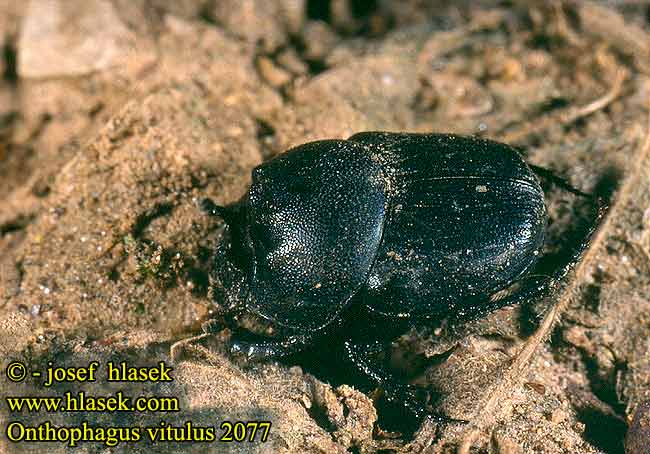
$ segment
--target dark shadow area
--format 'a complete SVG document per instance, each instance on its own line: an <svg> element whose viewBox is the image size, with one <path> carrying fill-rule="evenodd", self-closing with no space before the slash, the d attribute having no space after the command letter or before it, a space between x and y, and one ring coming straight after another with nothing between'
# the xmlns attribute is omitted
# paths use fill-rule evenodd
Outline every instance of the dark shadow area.
<svg viewBox="0 0 650 454"><path fill-rule="evenodd" d="M327 23L331 22L331 6L329 0L307 0L306 11L308 19L317 20L321 20Z"/></svg>
<svg viewBox="0 0 650 454"><path fill-rule="evenodd" d="M409 378L399 371L392 369L388 366L390 343L400 335L406 333L409 328L405 324L375 319L357 302L342 314L340 323L316 339L313 344L301 352L287 357L281 361L289 366L298 365L311 374L335 388L344 384L349 385L367 394L372 394L378 414L378 425L384 430L400 433L410 439L423 421L406 408L404 404L387 398L382 387L360 369L359 363L355 364L345 348L346 339L361 344L374 338L385 344L383 349L370 357L371 367L380 370L385 367L400 384L407 384ZM429 389L412 387L418 404L423 405L433 398L429 395ZM320 420L319 425L326 429L330 424ZM424 368L424 362L421 362L418 373Z"/></svg>
<svg viewBox="0 0 650 454"><path fill-rule="evenodd" d="M10 233L19 231L25 229L29 223L35 218L34 214L29 216L21 216L0 225L0 238L5 235Z"/></svg>
<svg viewBox="0 0 650 454"><path fill-rule="evenodd" d="M337 32L343 36L370 36L377 35L371 24L373 16L378 14L382 15L382 20L385 24L380 28L383 33L393 28L392 18L387 16L380 11L380 5L378 0L351 0L347 3L348 11L342 11L334 9L330 0L308 0L306 7L307 18L311 20L322 21L332 26Z"/></svg>
<svg viewBox="0 0 650 454"><path fill-rule="evenodd" d="M605 200L610 201L615 192L618 188L621 182L625 178L625 174L623 170L613 165L605 168L595 185L594 190L594 194L597 195Z"/></svg>
<svg viewBox="0 0 650 454"><path fill-rule="evenodd" d="M301 56L303 60L307 65L310 75L314 76L319 74L325 71L327 67L326 63L322 60L317 59L309 58L305 55L306 47L304 42L301 37L297 36L290 36L289 39L290 43Z"/></svg>
<svg viewBox="0 0 650 454"><path fill-rule="evenodd" d="M5 63L5 67L3 75L3 79L12 84L16 84L18 80L17 69L17 54L16 50L12 44L9 40L6 41L2 49L2 57Z"/></svg>
<svg viewBox="0 0 650 454"><path fill-rule="evenodd" d="M169 215L172 211L174 207L172 203L161 203L141 214L137 217L131 230L131 234L135 239L141 237L144 231L149 225L151 222L159 217Z"/></svg>
<svg viewBox="0 0 650 454"><path fill-rule="evenodd" d="M597 448L609 454L624 454L623 440L627 429L627 427L623 420L613 416L608 415L601 411L595 408L583 408L578 413L578 419L585 424L585 431L584 435L586 440L591 443Z"/></svg>
<svg viewBox="0 0 650 454"><path fill-rule="evenodd" d="M350 0L350 6L351 12L355 17L360 18L365 18L369 16L375 12L378 8L378 0Z"/></svg>

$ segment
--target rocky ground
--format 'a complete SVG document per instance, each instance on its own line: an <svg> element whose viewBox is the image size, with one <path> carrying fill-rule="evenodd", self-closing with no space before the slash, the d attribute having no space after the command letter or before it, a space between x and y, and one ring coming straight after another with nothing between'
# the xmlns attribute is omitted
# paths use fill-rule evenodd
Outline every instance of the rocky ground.
<svg viewBox="0 0 650 454"><path fill-rule="evenodd" d="M23 2L0 0L0 276L1 388L4 395L50 395L71 389L101 396L117 391L179 396L182 412L164 415L145 413L9 413L0 402L0 420L36 425L47 419L57 426L81 424L124 426L194 423L206 426L222 420L271 420L274 424L267 443L198 444L158 443L155 451L277 452L650 453L650 143L650 5L644 1L462 2L433 1L195 0L58 0ZM210 301L207 271L223 226L199 212L196 202L207 195L223 205L238 200L248 188L252 167L294 145L321 138L343 138L361 130L430 131L481 135L520 146L529 162L549 168L575 185L608 201L609 208L583 259L547 299L497 311L484 319L461 325L442 323L423 332L412 332L395 341L393 366L430 396L435 411L468 422L443 426L427 419L412 431L399 430L381 404L380 393L318 373L301 364L236 365L218 349L227 331L179 346L170 358L172 343L197 334L219 309ZM4 367L16 359L39 371L50 361L62 366L122 360L135 364L174 363L174 382L161 384L63 383L47 390L31 378L17 385L6 381ZM595 215L584 202L548 186L551 220L543 270L554 272ZM40 452L43 444L11 444L3 435L1 445L6 452ZM146 443L122 443L109 452L151 451ZM77 452L104 452L102 443L84 443ZM46 444L52 452L68 451L65 443Z"/></svg>

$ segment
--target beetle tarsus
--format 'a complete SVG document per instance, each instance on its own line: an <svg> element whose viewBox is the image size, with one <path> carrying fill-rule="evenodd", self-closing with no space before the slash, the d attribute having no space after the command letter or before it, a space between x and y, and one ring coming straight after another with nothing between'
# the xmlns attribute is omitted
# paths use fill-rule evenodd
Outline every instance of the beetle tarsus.
<svg viewBox="0 0 650 454"><path fill-rule="evenodd" d="M231 340L229 347L230 353L234 356L243 356L250 361L260 361L265 359L285 357L299 352L311 341L311 337L307 335L294 335L278 341L268 340L260 341L248 340L240 338Z"/></svg>
<svg viewBox="0 0 650 454"><path fill-rule="evenodd" d="M434 413L429 413L424 417L430 421L440 425L461 424L465 425L470 423L470 421L462 419L453 418L446 415Z"/></svg>

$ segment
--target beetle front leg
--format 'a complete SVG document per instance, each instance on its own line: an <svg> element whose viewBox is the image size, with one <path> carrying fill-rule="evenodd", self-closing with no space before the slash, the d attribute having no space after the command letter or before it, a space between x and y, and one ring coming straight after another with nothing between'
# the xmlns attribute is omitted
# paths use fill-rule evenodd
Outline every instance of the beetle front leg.
<svg viewBox="0 0 650 454"><path fill-rule="evenodd" d="M243 356L249 361L258 361L270 358L274 358L285 357L299 352L312 342L312 336L303 334L299 335L292 335L280 340L269 340L253 339L253 335L241 333L242 335L230 340L228 347L230 354L234 356Z"/></svg>

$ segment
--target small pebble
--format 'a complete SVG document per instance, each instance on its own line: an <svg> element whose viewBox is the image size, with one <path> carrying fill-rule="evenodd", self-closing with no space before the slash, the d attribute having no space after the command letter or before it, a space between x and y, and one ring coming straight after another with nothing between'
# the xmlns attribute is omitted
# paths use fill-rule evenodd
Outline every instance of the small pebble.
<svg viewBox="0 0 650 454"><path fill-rule="evenodd" d="M276 58L277 63L282 66L295 75L304 75L308 73L309 69L308 65L304 62L293 48L290 48L280 53Z"/></svg>
<svg viewBox="0 0 650 454"><path fill-rule="evenodd" d="M563 410L559 408L557 408L550 414L549 419L553 424L558 424L565 420L567 416L566 412Z"/></svg>
<svg viewBox="0 0 650 454"><path fill-rule="evenodd" d="M264 79L271 85L275 87L279 87L290 82L291 76L289 72L278 66L268 57L260 57L257 62L259 71Z"/></svg>

